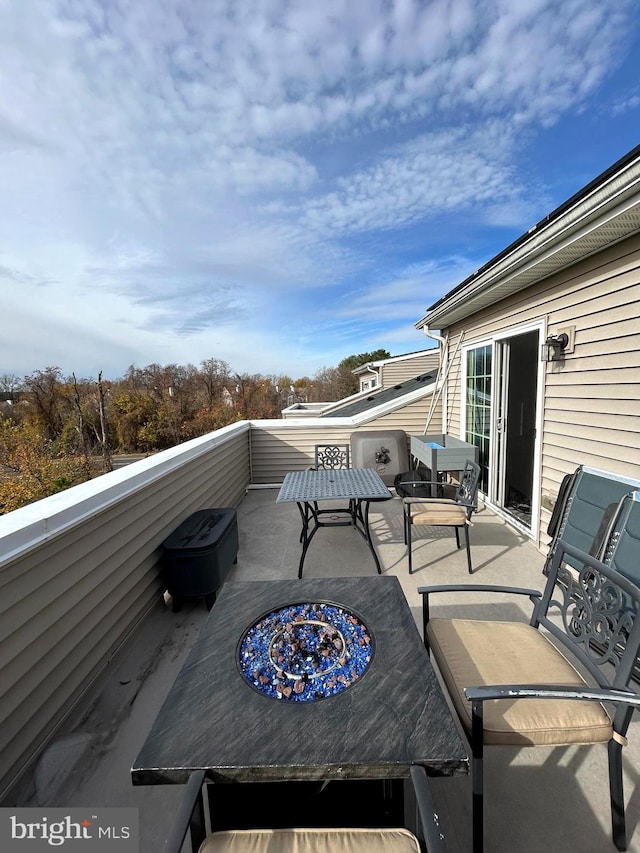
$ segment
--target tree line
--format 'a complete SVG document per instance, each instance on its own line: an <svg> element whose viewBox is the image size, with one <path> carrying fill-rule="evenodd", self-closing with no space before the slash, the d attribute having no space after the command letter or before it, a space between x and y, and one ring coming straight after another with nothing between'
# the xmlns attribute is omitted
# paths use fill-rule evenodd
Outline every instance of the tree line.
<svg viewBox="0 0 640 853"><path fill-rule="evenodd" d="M59 367L50 366L21 378L11 374L0 375L0 515L113 469L114 458L121 454L151 454L244 419L268 419L281 417L282 409L296 402L330 402L349 396L358 390L358 382L352 371L363 363L389 357L385 349L344 358L336 368L323 368L313 378L234 373L225 361L209 357L198 365L152 364L139 368L132 365L120 379L63 376Z"/></svg>

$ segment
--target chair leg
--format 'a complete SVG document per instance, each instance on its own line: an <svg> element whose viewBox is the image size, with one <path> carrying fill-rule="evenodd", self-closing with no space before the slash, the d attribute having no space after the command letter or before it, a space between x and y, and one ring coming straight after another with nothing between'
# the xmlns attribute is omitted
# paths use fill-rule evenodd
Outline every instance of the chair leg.
<svg viewBox="0 0 640 853"><path fill-rule="evenodd" d="M408 560L408 572L411 576L413 570L412 569L412 551L411 528L411 521L410 516L407 516L406 531L407 550Z"/></svg>
<svg viewBox="0 0 640 853"><path fill-rule="evenodd" d="M615 847L620 851L627 851L627 845L622 766L622 748L621 744L612 739L608 744L609 774L612 821L612 836Z"/></svg>
<svg viewBox="0 0 640 853"><path fill-rule="evenodd" d="M472 732L471 739L472 761L472 853L483 853L484 845L483 806L483 713L482 702L472 702Z"/></svg>
<svg viewBox="0 0 640 853"><path fill-rule="evenodd" d="M467 525L465 525L464 531L465 533L466 547L467 555L468 569L469 575L473 573L471 558L470 545L470 541L469 530Z"/></svg>

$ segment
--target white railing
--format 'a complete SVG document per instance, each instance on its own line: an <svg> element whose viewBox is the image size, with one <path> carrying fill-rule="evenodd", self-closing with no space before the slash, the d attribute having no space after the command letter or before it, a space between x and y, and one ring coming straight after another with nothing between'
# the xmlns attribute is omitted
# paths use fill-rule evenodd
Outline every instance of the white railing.
<svg viewBox="0 0 640 853"><path fill-rule="evenodd" d="M250 423L242 422L186 443L0 517L0 682L3 691L0 706L0 797L54 732L65 716L151 607L159 601L163 590L160 567L161 543L189 513L207 506L236 506L250 483Z"/></svg>

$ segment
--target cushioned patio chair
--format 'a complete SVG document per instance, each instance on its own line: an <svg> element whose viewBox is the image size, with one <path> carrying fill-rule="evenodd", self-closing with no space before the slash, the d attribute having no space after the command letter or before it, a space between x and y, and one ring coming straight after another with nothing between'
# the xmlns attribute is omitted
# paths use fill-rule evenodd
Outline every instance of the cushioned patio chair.
<svg viewBox="0 0 640 853"><path fill-rule="evenodd" d="M427 853L446 853L444 834L433 802L425 770L422 766L411 766L410 777L418 814L422 844L412 832L403 827L375 827L375 816L370 827L329 827L315 826L308 828L288 827L221 830L205 834L203 787L206 783L204 770L191 775L182 804L164 848L164 853L179 853L189 832L192 853L301 853L421 853L426 849ZM210 803L214 809L216 785L210 785ZM342 783L329 781L329 785ZM247 789L251 785L240 785Z"/></svg>
<svg viewBox="0 0 640 853"><path fill-rule="evenodd" d="M486 745L540 746L607 743L613 840L618 850L627 850L622 769L622 749L634 708L640 708L640 695L630 686L640 647L640 588L610 566L560 540L556 542L544 590L477 585L421 587L425 646L430 649L470 743L472 754L473 817L473 852L483 851L483 751ZM528 596L535 606L530 621L496 621L430 617L430 599L435 593L469 592ZM611 715L603 703L614 706Z"/></svg>
<svg viewBox="0 0 640 853"><path fill-rule="evenodd" d="M452 497L425 497L433 489L438 493L451 488L437 481L430 481L415 479L412 473L397 475L395 482L396 493L403 499L404 539L407 549L409 574L413 573L412 556L412 527L419 525L445 527L454 527L457 547L460 548L459 529L464 530L469 574L473 572L471 559L469 529L471 517L476 508L477 494L480 475L480 466L473 461L467 460L459 485L454 488Z"/></svg>

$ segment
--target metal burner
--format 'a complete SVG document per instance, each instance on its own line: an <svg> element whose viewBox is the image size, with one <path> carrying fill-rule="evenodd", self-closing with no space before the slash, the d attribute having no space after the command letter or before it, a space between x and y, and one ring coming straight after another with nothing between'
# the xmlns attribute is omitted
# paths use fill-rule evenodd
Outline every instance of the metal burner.
<svg viewBox="0 0 640 853"><path fill-rule="evenodd" d="M353 612L335 604L304 602L287 606L266 614L246 630L238 645L238 663L240 671L249 684L262 693L273 698L294 701L311 701L335 695L353 684L366 672L373 655L373 641L361 618Z"/></svg>

